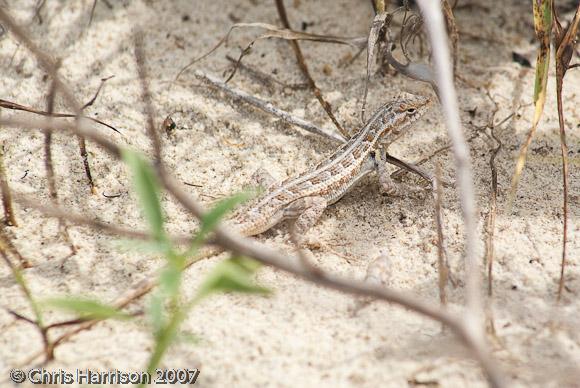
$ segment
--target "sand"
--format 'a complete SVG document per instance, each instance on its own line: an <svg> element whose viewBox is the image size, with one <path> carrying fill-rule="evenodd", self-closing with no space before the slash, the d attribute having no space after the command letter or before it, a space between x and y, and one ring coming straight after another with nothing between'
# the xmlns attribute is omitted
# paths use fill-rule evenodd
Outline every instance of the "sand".
<svg viewBox="0 0 580 388"><path fill-rule="evenodd" d="M35 1L0 1L43 49L62 60L61 75L69 82L79 101L89 101L102 79L113 75L87 113L120 129L121 135L99 126L95 129L120 144L151 154L132 43L132 32L139 27L145 31L145 52L158 124L169 114L177 124L172 136L163 135L164 159L179 181L201 186L183 186L208 205L243 188L256 168L267 167L277 179L299 173L333 151L333 143L293 127L198 83L191 71L184 73L176 84L171 82L182 67L212 47L235 21L279 23L273 1L132 1L97 3L92 24L88 26L92 2L45 2L41 24L33 18ZM555 304L560 267L562 231L562 182L554 71L551 71L545 112L531 149L513 210L507 209L507 194L517 152L531 124L534 71L511 60L514 50L534 62L536 47L529 3L516 1L501 2L502 7L462 1L456 15L460 31L465 31L460 44L457 90L466 137L477 134L488 122L495 106L486 95L485 86L498 104L495 123L515 112L515 116L494 131L504 144L497 157L499 196L495 244L493 315L497 335L490 337L491 351L513 386L577 386L580 379L580 339L577 333L580 283L579 256L580 71L571 70L566 78L564 103L570 159L569 260L562 303ZM397 306L374 302L353 315L354 297L319 287L272 268L261 268L255 280L274 291L270 297L231 294L210 297L190 312L181 329L198 337L199 343L182 342L168 350L162 368L200 368L198 386L405 386L409 385L486 386L484 375L456 338L439 324ZM363 280L369 263L382 253L389 259L389 286L438 304L436 237L431 196L427 192L396 198L382 197L372 175L326 212L310 233L323 247L310 253L315 265L331 273ZM58 222L22 205L15 206L20 226L8 228L17 249L34 265L22 273L36 298L74 294L110 302L140 281L154 275L164 260L153 255L119 250L117 237L74 225L68 229L78 253L71 256L69 246L59 233ZM89 158L99 193L90 195L75 138L59 133L54 140L54 162L61 205L70 211L136 230L146 229L125 167L89 142ZM129 321L105 321L56 347L55 360L44 366L49 371L77 369L143 371L153 344L148 321L143 317ZM346 46L304 42L303 49L312 74L343 124L357 128L365 73L364 55L345 68L338 65L356 51ZM37 364L23 362L43 347L36 328L6 312L6 307L31 318L31 309L6 265L0 266L0 385L9 384L8 371L18 366L27 371ZM50 82L28 51L7 34L0 36L0 98L44 110ZM43 158L43 136L39 131L2 128L1 133L9 182L15 192L30 194L43 204L49 201ZM308 32L353 36L366 35L373 14L367 1L286 1L290 20L298 29L304 22ZM241 71L230 84L326 128L333 128L310 91L264 85ZM406 161L415 161L448 144L444 121L437 108L389 150ZM288 84L303 82L290 47L285 41L261 40L244 62ZM491 182L489 159L495 145L483 132L470 142L479 220L478 257L483 258L485 221L489 209ZM450 264L456 279L464 278L462 220L456 189L444 189L444 230ZM430 95L429 88L398 75L374 75L369 91L369 112L404 91ZM238 30L228 45L194 66L198 69L221 77L230 67L225 54L235 56L258 33L254 30ZM169 232L190 233L197 223L168 196L163 197ZM196 264L184 273L184 298L192 297L203 278L226 254ZM271 246L291 253L286 224L257 237ZM424 165L430 172L441 163L444 179L454 182L453 158L447 150ZM449 287L449 307L459 311L464 301L464 286ZM57 322L72 316L56 311L46 311L46 322ZM129 310L142 312L149 302L147 296ZM420 184L419 178L408 176L402 180L411 185ZM14 112L3 110L2 117L13 117ZM57 110L67 110L59 97Z"/></svg>

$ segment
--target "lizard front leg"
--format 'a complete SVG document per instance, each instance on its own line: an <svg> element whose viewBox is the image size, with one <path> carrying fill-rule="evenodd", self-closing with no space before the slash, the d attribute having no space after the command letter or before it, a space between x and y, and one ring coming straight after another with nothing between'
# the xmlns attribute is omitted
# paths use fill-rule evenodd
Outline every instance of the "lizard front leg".
<svg viewBox="0 0 580 388"><path fill-rule="evenodd" d="M327 206L327 201L324 197L318 196L311 197L305 197L294 201L287 206L284 212L284 218L296 218L292 226L292 232L296 239L299 246L308 245L305 236L307 232L318 220L326 208Z"/></svg>
<svg viewBox="0 0 580 388"><path fill-rule="evenodd" d="M394 182L390 175L390 173L387 168L386 149L377 149L374 158L376 163L379 180L379 187L381 194L392 196L402 196L409 193L416 193L422 191L422 189L418 187L410 186Z"/></svg>

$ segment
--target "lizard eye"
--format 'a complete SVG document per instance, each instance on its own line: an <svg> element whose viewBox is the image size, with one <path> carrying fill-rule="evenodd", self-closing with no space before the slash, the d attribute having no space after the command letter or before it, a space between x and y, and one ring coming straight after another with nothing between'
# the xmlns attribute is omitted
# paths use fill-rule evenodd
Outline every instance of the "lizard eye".
<svg viewBox="0 0 580 388"><path fill-rule="evenodd" d="M414 108L410 108L405 111L409 114L414 114L416 111L416 109Z"/></svg>

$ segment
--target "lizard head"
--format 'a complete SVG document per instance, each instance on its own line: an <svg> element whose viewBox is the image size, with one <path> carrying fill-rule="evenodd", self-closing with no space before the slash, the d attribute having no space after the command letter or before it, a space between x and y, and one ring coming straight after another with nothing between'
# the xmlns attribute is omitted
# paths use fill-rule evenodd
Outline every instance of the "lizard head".
<svg viewBox="0 0 580 388"><path fill-rule="evenodd" d="M398 99L386 104L377 111L377 115L374 118L379 125L381 132L379 143L384 146L390 144L404 134L410 126L428 111L431 102L429 98L415 95L409 95L404 98Z"/></svg>

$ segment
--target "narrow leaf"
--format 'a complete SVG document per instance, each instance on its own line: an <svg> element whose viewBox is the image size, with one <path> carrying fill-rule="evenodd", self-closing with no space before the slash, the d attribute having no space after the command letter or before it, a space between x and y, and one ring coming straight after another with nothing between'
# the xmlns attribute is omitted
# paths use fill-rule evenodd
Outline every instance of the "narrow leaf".
<svg viewBox="0 0 580 388"><path fill-rule="evenodd" d="M97 319L106 319L110 318L121 319L129 319L131 316L118 310L117 308L99 302L94 300L71 297L69 298L51 298L44 301L44 304L51 307L75 313L84 318Z"/></svg>
<svg viewBox="0 0 580 388"><path fill-rule="evenodd" d="M253 280L253 275L259 266L255 261L250 259L237 257L238 258L231 258L218 264L202 284L195 299L197 301L214 293L225 292L234 292L253 293L266 294L271 292L270 290L261 286L255 284Z"/></svg>
<svg viewBox="0 0 580 388"><path fill-rule="evenodd" d="M540 46L537 56L534 91L534 97L535 111L532 126L523 145L520 150L516 164L515 171L512 179L509 197L509 208L513 202L521 174L525 165L528 149L533 139L539 121L543 112L544 105L546 98L546 91L548 75L550 50L550 41L552 25L552 0L533 0L534 27Z"/></svg>
<svg viewBox="0 0 580 388"><path fill-rule="evenodd" d="M177 296L179 292L179 288L181 283L181 268L180 268L170 261L162 271L159 277L159 283L162 290L167 293L167 295L173 298Z"/></svg>
<svg viewBox="0 0 580 388"><path fill-rule="evenodd" d="M117 248L123 251L128 252L135 252L147 254L160 255L164 255L168 254L171 250L171 246L168 241L135 240L119 240L114 243Z"/></svg>
<svg viewBox="0 0 580 388"><path fill-rule="evenodd" d="M194 241L192 249L197 248L198 246L217 225L222 220L226 214L232 210L238 205L246 201L252 197L253 193L249 191L244 191L219 201L201 220L201 226Z"/></svg>
<svg viewBox="0 0 580 388"><path fill-rule="evenodd" d="M139 199L144 216L155 239L159 241L165 241L166 239L163 229L163 215L159 198L159 185L156 179L155 175L150 166L139 154L131 150L123 149L122 156L132 173L133 179L133 185Z"/></svg>

